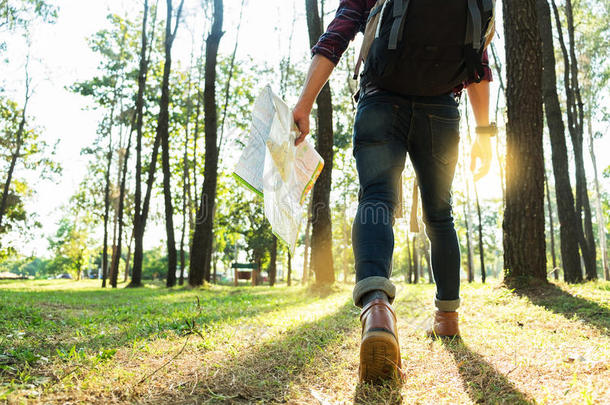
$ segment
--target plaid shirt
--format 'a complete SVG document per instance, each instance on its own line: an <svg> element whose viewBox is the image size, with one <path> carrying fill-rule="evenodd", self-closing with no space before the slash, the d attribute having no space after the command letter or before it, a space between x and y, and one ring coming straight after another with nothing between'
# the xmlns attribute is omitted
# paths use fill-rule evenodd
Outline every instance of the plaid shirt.
<svg viewBox="0 0 610 405"><path fill-rule="evenodd" d="M326 31L320 38L318 42L312 49L312 55L319 54L331 60L334 64L338 63L342 55L348 47L349 42L353 40L358 32L364 33L365 26L371 9L375 6L376 0L341 0L334 19L329 25ZM492 72L488 65L488 57L486 49L482 58L485 69L485 73L483 80L492 81ZM463 88L458 88L453 91L457 93Z"/></svg>

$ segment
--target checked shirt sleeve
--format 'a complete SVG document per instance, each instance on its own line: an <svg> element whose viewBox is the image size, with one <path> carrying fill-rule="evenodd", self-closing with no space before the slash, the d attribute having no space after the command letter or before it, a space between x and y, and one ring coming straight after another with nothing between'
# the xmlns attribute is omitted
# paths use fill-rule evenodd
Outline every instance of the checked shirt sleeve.
<svg viewBox="0 0 610 405"><path fill-rule="evenodd" d="M363 32L365 27L369 12L371 7L371 0L341 0L335 16L325 32L320 38L318 42L312 49L312 55L320 54L331 60L334 64L338 63L343 53L359 31Z"/></svg>

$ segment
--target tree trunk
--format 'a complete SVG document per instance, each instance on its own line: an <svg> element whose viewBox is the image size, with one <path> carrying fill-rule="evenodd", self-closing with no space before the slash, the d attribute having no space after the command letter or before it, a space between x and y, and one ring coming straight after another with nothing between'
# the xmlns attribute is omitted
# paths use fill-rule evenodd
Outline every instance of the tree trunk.
<svg viewBox="0 0 610 405"><path fill-rule="evenodd" d="M550 10L547 0L537 0L537 7L542 44L544 68L542 78L542 85L546 118L550 136L553 168L560 234L560 242L561 260L564 272L564 279L568 282L577 282L582 281L582 271L580 257L578 248L579 244L579 235L582 235L582 224L579 220L575 210L574 201L570 177L568 155L565 134L565 129L556 84L556 66Z"/></svg>
<svg viewBox="0 0 610 405"><path fill-rule="evenodd" d="M309 269L309 254L311 239L311 218L312 204L312 200L310 197L310 201L308 205L307 216L307 221L305 233L304 259L302 280L301 282L304 286L308 281Z"/></svg>
<svg viewBox="0 0 610 405"><path fill-rule="evenodd" d="M120 180L119 178L120 186L118 201L118 211L117 215L118 225L118 240L115 248L113 246L113 255L111 273L111 279L110 281L113 288L117 287L119 268L120 260L122 253L123 219L124 209L124 201L126 186L126 176L129 157L129 153L131 146L134 123L132 122L131 128L128 137L127 147L123 150L119 151Z"/></svg>
<svg viewBox="0 0 610 405"><path fill-rule="evenodd" d="M566 0L566 12L568 27L568 33L570 41L570 67L571 77L570 84L575 96L573 100L576 105L572 108L568 108L568 114L572 111L575 117L575 123L574 128L576 135L573 139L579 143L578 148L575 147L573 142L576 166L577 192L577 206L580 212L584 211L584 232L588 247L588 255L584 257L586 265L586 269L587 279L592 280L597 279L596 247L592 223L592 216L587 187L587 178L584 165L584 153L583 149L584 127L584 106L582 101L578 76L578 61L575 52L575 48L574 25L571 0Z"/></svg>
<svg viewBox="0 0 610 405"><path fill-rule="evenodd" d="M143 237L147 219L151 188L153 184L159 145L159 136L155 137L149 170L147 185L148 188L143 206L141 201L142 185L142 153L144 94L146 85L150 55L143 57L147 52L141 52L138 79L138 92L136 102L136 162L135 185L134 208L134 224L133 235L135 243L132 276L131 281L128 287L139 287L143 284L141 282L143 251ZM145 0L144 7L144 16L142 29L141 44L142 49L147 48L147 33L146 35L148 12L148 0ZM151 39L149 49L152 49L156 19L156 11L153 19Z"/></svg>
<svg viewBox="0 0 610 405"><path fill-rule="evenodd" d="M594 142L591 118L591 113L589 110L588 118L589 150L594 171L594 181L596 193L595 201L597 220L598 233L602 259L602 267L604 276L607 281L610 280L610 271L609 267L606 240L606 224L601 204L601 197L600 190L597 167L597 161L594 146Z"/></svg>
<svg viewBox="0 0 610 405"><path fill-rule="evenodd" d="M157 128L157 134L161 137L162 151L163 184L165 207L165 219L167 240L168 264L166 286L171 287L175 286L176 282L177 253L176 249L175 236L173 221L173 209L171 183L170 152L169 139L169 105L171 96L170 92L169 83L172 61L171 54L173 43L180 21L181 13L184 1L182 1L178 9L174 28L172 33L172 0L167 0L167 14L165 36L165 61L162 85L162 93L160 101L160 109Z"/></svg>
<svg viewBox="0 0 610 405"><path fill-rule="evenodd" d="M571 9L571 0L566 0L566 12L568 23L568 33L570 41L570 55L565 43L558 10L553 0L553 5L558 35L564 60L564 84L566 92L566 102L568 122L568 127L573 147L576 177L575 211L578 222L577 232L588 279L597 279L596 268L596 253L591 221L591 214L587 190L583 151L583 127L582 104L577 76L578 72L577 63L574 52L574 30ZM581 217L584 210L584 225ZM580 281L578 278L572 281Z"/></svg>
<svg viewBox="0 0 610 405"><path fill-rule="evenodd" d="M507 73L507 100L508 112L507 135L506 206L503 224L504 238L504 264L506 280L513 280L532 277L546 282L546 258L544 228L544 171L542 137L542 94L541 83L542 63L541 46L537 22L535 0L524 0L519 2L505 1L503 7L506 47Z"/></svg>
<svg viewBox="0 0 610 405"><path fill-rule="evenodd" d="M472 243L471 226L471 215L470 194L470 190L468 182L468 175L466 171L466 165L464 164L462 165L464 178L466 183L466 198L464 202L464 212L466 231L467 259L467 272L468 282L471 283L474 281L474 263Z"/></svg>
<svg viewBox="0 0 610 405"><path fill-rule="evenodd" d="M332 179L333 157L333 139L332 102L330 86L327 82L317 98L317 134L316 149L324 160L325 164L313 191L312 232L311 246L312 250L312 263L317 285L329 285L334 283L335 279L332 252L332 232L330 206L330 194ZM305 0L306 6L307 22L311 48L315 45L322 34L322 25L318 11L317 0Z"/></svg>
<svg viewBox="0 0 610 405"><path fill-rule="evenodd" d="M292 280L292 257L289 251L287 254L287 286L291 286Z"/></svg>
<svg viewBox="0 0 610 405"><path fill-rule="evenodd" d="M125 264L124 282L126 283L128 280L129 275L130 271L130 261L132 249L133 236L133 232L132 235L129 241L128 247Z"/></svg>
<svg viewBox="0 0 610 405"><path fill-rule="evenodd" d="M107 161L105 173L104 209L103 241L102 264L102 288L105 288L108 276L108 225L110 206L110 175L112 159L112 127L114 119L114 113L115 103L113 102L111 107L108 133L109 139L107 155Z"/></svg>
<svg viewBox="0 0 610 405"><path fill-rule="evenodd" d="M257 286L260 273L261 265L261 259L255 256L254 260L255 266L255 267L252 271L252 276L251 280L252 286Z"/></svg>
<svg viewBox="0 0 610 405"><path fill-rule="evenodd" d="M553 270L552 271L554 275L555 280L559 279L558 278L558 273L556 256L555 245L555 233L552 204L551 206L550 190L548 182L548 177L546 174L546 168L545 171L545 185L547 200L547 206L549 219L551 243L551 253Z"/></svg>
<svg viewBox="0 0 610 405"><path fill-rule="evenodd" d="M187 223L187 210L190 211L189 188L190 190L190 174L188 156L188 149L190 136L189 127L191 116L191 97L192 79L189 71L187 91L187 108L185 120L185 128L184 151L182 162L183 170L182 205L182 218L180 244L180 266L179 285L182 286L184 282L185 258L185 242ZM193 59L193 53L191 53L191 66Z"/></svg>
<svg viewBox="0 0 610 405"><path fill-rule="evenodd" d="M204 51L203 40L202 42L201 52L200 56L198 70L197 101L195 115L195 124L193 136L193 171L192 194L191 196L191 190L189 187L189 227L191 231L195 229L195 219L194 217L196 209L194 206L194 202L197 197L198 193L197 183L198 181L197 173L198 169L197 164L198 159L197 152L197 147L200 131L200 122L202 98L200 87L200 83L202 82L202 62ZM197 196L193 198L192 196Z"/></svg>
<svg viewBox="0 0 610 405"><path fill-rule="evenodd" d="M206 150L204 172L204 180L191 249L189 273L189 285L194 286L199 286L210 279L210 270L213 242L213 228L217 186L218 155L219 151L217 140L217 117L215 87L216 81L216 70L218 49L220 41L223 35L222 27L223 21L223 0L214 0L214 19L211 31L207 39L206 44L205 87L204 91L205 137Z"/></svg>
<svg viewBox="0 0 610 405"><path fill-rule="evenodd" d="M271 246L270 255L270 261L268 273L270 286L274 286L276 281L277 273L277 243L278 245L277 237L273 236L273 241Z"/></svg>
<svg viewBox="0 0 610 405"><path fill-rule="evenodd" d="M478 192L477 187L475 182L474 185L474 191L475 193L477 212L479 224L478 222L479 249L480 262L481 270L481 278L483 284L486 280L486 270L484 258L484 249L483 232L482 217L480 204Z"/></svg>
<svg viewBox="0 0 610 405"><path fill-rule="evenodd" d="M414 272L413 283L418 285L419 281L419 257L417 243L417 235L414 235L412 240L413 252L413 268Z"/></svg>
<svg viewBox="0 0 610 405"><path fill-rule="evenodd" d="M412 268L412 257L410 243L410 239L408 233L407 234L406 241L407 263L405 275L405 282L410 284L412 282L411 278Z"/></svg>

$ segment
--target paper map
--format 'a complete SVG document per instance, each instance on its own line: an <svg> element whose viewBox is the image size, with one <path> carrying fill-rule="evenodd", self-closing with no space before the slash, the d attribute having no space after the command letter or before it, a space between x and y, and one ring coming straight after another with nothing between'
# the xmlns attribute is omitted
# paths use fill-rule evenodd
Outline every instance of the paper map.
<svg viewBox="0 0 610 405"><path fill-rule="evenodd" d="M293 119L291 110L282 99L275 95L268 84L264 89L255 102L249 136L242 154L234 170L234 175L240 183L264 198L265 213L275 235L289 245L291 252L294 249L305 210L303 205L308 194L322 170L324 163L322 158L307 140L295 147L294 142L297 132Z"/></svg>

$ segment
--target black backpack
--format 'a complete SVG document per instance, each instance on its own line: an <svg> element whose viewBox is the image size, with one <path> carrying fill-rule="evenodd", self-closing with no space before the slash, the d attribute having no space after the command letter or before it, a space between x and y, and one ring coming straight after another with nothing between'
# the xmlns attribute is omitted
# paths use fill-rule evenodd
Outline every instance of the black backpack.
<svg viewBox="0 0 610 405"><path fill-rule="evenodd" d="M361 61L365 63L361 79L364 84L372 84L382 89L403 95L428 96L446 94L466 80L479 82L484 74L484 68L481 60L483 52L493 32L493 18L494 0L378 0L369 15L363 44L356 68L355 79L357 77Z"/></svg>

